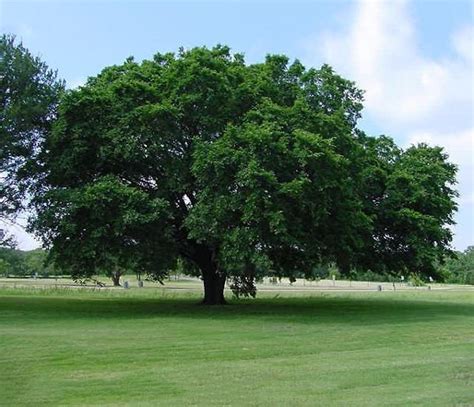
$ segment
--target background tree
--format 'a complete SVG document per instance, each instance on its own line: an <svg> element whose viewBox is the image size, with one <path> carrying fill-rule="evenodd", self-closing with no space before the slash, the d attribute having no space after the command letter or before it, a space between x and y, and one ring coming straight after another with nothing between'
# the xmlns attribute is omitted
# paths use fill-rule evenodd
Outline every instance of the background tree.
<svg viewBox="0 0 474 407"><path fill-rule="evenodd" d="M53 263L49 261L48 256L48 252L40 248L32 250L26 251L22 251L22 256L24 260L24 265L26 270L29 275L45 277L57 276L57 275L61 274L59 269L56 268Z"/></svg>
<svg viewBox="0 0 474 407"><path fill-rule="evenodd" d="M47 262L48 254L45 250L40 249L36 249L28 251L24 251L13 248L4 248L0 248L0 275L4 275L5 277L12 276L28 277L37 275L42 277L46 277L54 275L58 275L58 271L52 264Z"/></svg>
<svg viewBox="0 0 474 407"><path fill-rule="evenodd" d="M439 266L441 272L449 283L464 284L474 284L474 246L470 246L463 252L457 252L452 256L447 259L444 265Z"/></svg>
<svg viewBox="0 0 474 407"><path fill-rule="evenodd" d="M63 82L58 80L56 72L49 69L46 64L37 57L33 56L14 36L5 34L0 37L0 220L10 219L22 209L26 190L33 182L33 174L39 173L36 167L39 163L37 158L46 135L50 132L52 124L56 116L56 110L59 98L64 88ZM12 242L6 239L6 235L2 234L0 240L4 245Z"/></svg>
<svg viewBox="0 0 474 407"><path fill-rule="evenodd" d="M23 254L20 250L12 249L13 248L2 247L0 250L0 258L2 263L2 267L3 273L6 277L9 275L22 276L26 276L29 274L27 268L25 264L25 260Z"/></svg>
<svg viewBox="0 0 474 407"><path fill-rule="evenodd" d="M8 262L5 260L1 258L0 259L0 276L8 277L9 270L10 266Z"/></svg>

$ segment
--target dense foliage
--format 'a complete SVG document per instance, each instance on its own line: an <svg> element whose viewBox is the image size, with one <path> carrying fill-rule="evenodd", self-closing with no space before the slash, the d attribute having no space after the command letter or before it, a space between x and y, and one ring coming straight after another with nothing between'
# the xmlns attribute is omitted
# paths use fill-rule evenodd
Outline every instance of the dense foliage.
<svg viewBox="0 0 474 407"><path fill-rule="evenodd" d="M443 266L440 266L447 282L451 283L466 284L474 284L474 246L470 246L463 252L456 252L454 256L450 257Z"/></svg>
<svg viewBox="0 0 474 407"><path fill-rule="evenodd" d="M58 80L56 72L49 69L46 64L37 57L33 56L22 44L17 42L14 36L2 35L0 39L0 220L10 219L22 209L23 198L28 186L32 189L33 174L37 174L38 154L46 137L50 133L52 125L55 119L58 100L64 88L63 82ZM0 246L11 245L11 242L3 231L0 231Z"/></svg>
<svg viewBox="0 0 474 407"><path fill-rule="evenodd" d="M109 67L80 87L63 95L52 131L42 132L37 164L29 173L34 182L32 207L37 214L30 226L49 248L56 263L76 277L87 277L100 272L117 273L128 268L161 279L179 258L199 271L205 285L205 304L223 303L223 286L228 278L236 294L255 294L254 280L263 275L294 277L300 273L310 275L316 264L334 262L343 275L362 268L382 273L435 273L434 264L448 253L456 193L453 189L456 171L441 148L419 145L402 152L389 137L369 137L355 127L363 106L363 91L325 65L318 69L307 69L298 61L291 63L286 56L268 56L263 63L247 65L241 54L232 54L228 47L196 48L174 54L159 54L138 64L131 57L122 65Z"/></svg>
<svg viewBox="0 0 474 407"><path fill-rule="evenodd" d="M29 251L24 251L8 248L0 248L0 276L9 277L13 276L18 277L29 277L33 276L46 277L55 276L61 274L61 272L51 264L47 263L47 252L41 249L37 249Z"/></svg>

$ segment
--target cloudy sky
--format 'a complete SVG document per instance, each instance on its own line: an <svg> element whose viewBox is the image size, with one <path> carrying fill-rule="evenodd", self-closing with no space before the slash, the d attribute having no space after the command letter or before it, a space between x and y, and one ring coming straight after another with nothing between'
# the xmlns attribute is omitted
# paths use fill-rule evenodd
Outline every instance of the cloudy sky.
<svg viewBox="0 0 474 407"><path fill-rule="evenodd" d="M366 92L364 116L359 126L372 135L383 134L391 136L404 147L421 141L443 146L459 168L459 208L453 246L461 251L474 242L474 110L473 47L474 19L473 2L459 0L437 1L400 1L396 0L374 1L275 1L210 1L206 2L120 1L0 1L0 31L16 34L31 51L39 55L67 81L69 87L78 86L105 66L120 63L131 54L137 59L150 58L155 52L175 51L181 46L188 47L221 43L245 54L248 62L258 62L268 53L283 53L316 68L327 61L342 75L357 82ZM21 248L28 249L39 245L17 226L15 230Z"/></svg>

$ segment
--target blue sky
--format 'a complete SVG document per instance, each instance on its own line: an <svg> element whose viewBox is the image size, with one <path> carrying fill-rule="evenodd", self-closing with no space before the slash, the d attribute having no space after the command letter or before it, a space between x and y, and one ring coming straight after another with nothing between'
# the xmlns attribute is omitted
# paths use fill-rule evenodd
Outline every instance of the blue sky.
<svg viewBox="0 0 474 407"><path fill-rule="evenodd" d="M187 1L164 2L160 1L10 1L0 0L0 31L16 34L33 53L38 54L67 81L69 87L77 86L106 66L119 63L132 54L137 60L149 58L156 52L176 51L180 46L188 47L221 43L245 54L248 62L260 61L267 53L283 53L310 66L319 66L327 61L341 74L356 81L366 92L366 106L360 127L371 134L388 134L403 146L422 141L443 146L460 168L459 174L460 208L456 218L454 246L461 250L474 243L474 123L473 34L474 28L473 3L469 1L314 1L292 2L248 1ZM27 249L37 244L16 226L20 247Z"/></svg>

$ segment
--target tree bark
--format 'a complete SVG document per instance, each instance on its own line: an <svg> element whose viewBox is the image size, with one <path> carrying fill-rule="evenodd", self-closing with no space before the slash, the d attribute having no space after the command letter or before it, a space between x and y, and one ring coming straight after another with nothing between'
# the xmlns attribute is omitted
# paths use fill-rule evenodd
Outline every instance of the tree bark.
<svg viewBox="0 0 474 407"><path fill-rule="evenodd" d="M114 287L119 287L120 285L120 281L121 273L117 271L113 272L112 271L111 277L113 284Z"/></svg>
<svg viewBox="0 0 474 407"><path fill-rule="evenodd" d="M219 274L216 269L211 272L207 271L203 273L204 293L204 299L202 300L202 304L207 305L222 305L226 304L224 296L224 290L226 277Z"/></svg>
<svg viewBox="0 0 474 407"><path fill-rule="evenodd" d="M200 304L207 305L222 305L226 304L224 294L224 290L226 278L225 274L220 273L216 262L216 252L212 249L196 242L192 242L193 244L185 252L185 257L194 262L197 266L200 269L204 287L204 297Z"/></svg>

